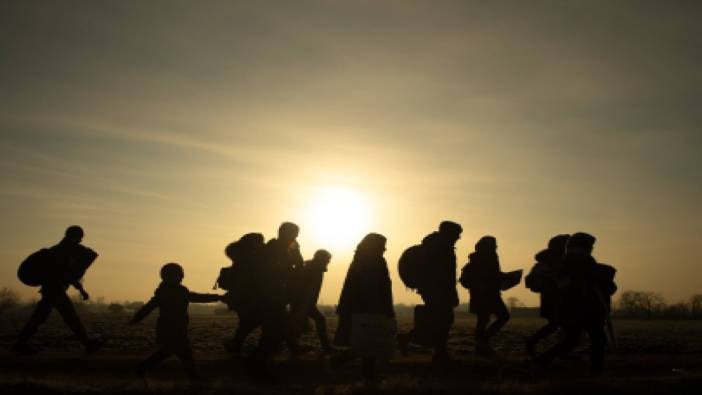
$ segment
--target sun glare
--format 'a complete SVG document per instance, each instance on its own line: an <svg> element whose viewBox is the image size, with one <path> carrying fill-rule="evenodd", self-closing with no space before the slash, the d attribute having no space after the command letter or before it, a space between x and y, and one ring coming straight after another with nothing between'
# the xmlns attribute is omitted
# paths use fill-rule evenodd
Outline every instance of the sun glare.
<svg viewBox="0 0 702 395"><path fill-rule="evenodd" d="M352 249L360 240L363 235L370 231L371 213L369 201L366 196L353 189L341 187L325 187L317 191L310 200L305 215L305 221L308 227L302 231L310 232L310 236L318 243L320 248L337 249Z"/></svg>

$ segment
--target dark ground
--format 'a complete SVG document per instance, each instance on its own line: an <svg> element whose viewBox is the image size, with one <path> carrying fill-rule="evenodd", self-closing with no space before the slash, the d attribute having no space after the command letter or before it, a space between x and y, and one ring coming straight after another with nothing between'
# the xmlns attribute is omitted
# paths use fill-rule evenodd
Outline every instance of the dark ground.
<svg viewBox="0 0 702 395"><path fill-rule="evenodd" d="M641 321L621 320L616 322L618 346L608 351L605 374L598 378L589 378L587 349L579 350L576 360L558 362L548 369L529 367L525 362L523 338L542 323L534 318L514 318L495 342L501 359L484 359L473 355L472 318L459 318L453 328L450 344L451 352L457 360L455 368L436 371L431 368L429 349L411 348L409 357L399 357L381 369L381 379L372 385L359 379L358 363L333 370L327 360L314 351L292 362L283 351L277 362L278 383L261 385L252 382L245 373L242 360L231 358L220 346L224 338L231 335L236 320L231 315L193 315L191 325L191 338L199 368L207 380L197 386L189 385L179 361L172 359L159 366L145 382L134 378L134 366L152 350L154 338L154 316L137 327L126 326L129 315L101 314L82 314L91 332L105 336L109 343L96 354L86 355L55 314L34 339L41 352L28 356L15 356L8 351L26 315L16 313L2 316L0 324L0 393L82 393L86 394L113 393L292 393L343 394L371 392L386 393L561 393L677 393L700 393L702 389L702 321ZM408 330L412 317L399 318L400 330ZM317 346L315 336L306 334L302 342ZM330 333L335 326L335 320L330 319Z"/></svg>

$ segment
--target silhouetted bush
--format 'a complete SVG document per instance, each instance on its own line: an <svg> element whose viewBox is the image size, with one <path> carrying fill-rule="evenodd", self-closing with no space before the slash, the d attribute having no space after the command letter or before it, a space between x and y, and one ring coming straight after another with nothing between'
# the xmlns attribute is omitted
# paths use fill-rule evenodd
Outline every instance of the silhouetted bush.
<svg viewBox="0 0 702 395"><path fill-rule="evenodd" d="M18 306L20 302L19 296L16 291L10 289L6 287L0 288L0 313L7 311Z"/></svg>
<svg viewBox="0 0 702 395"><path fill-rule="evenodd" d="M125 311L125 307L121 304L117 303L112 303L107 306L107 310L112 313L117 314L123 313Z"/></svg>

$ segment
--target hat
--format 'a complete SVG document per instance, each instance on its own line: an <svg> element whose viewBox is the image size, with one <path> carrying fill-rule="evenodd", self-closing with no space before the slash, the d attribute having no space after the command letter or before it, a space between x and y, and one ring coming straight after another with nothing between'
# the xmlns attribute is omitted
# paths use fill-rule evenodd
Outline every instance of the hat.
<svg viewBox="0 0 702 395"><path fill-rule="evenodd" d="M591 251L596 241L595 237L587 233L581 232L577 232L570 237L567 242L566 248L570 249L575 248L585 249Z"/></svg>
<svg viewBox="0 0 702 395"><path fill-rule="evenodd" d="M462 232L462 228L458 223L446 220L440 223L439 227L439 231L440 233L449 234L453 234L458 235Z"/></svg>

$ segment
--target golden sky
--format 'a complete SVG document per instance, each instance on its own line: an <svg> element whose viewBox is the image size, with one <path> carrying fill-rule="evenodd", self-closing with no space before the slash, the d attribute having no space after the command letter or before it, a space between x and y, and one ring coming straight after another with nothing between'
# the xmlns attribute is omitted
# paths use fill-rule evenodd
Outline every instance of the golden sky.
<svg viewBox="0 0 702 395"><path fill-rule="evenodd" d="M700 292L697 248L702 236L700 156L702 137L699 106L702 89L702 43L701 6L695 2L555 2L383 1L219 2L159 1L53 2L0 2L0 215L0 285L15 288L28 298L37 290L20 285L15 274L19 262L35 249L57 243L67 225L80 224L87 230L84 242L102 254L85 279L86 289L109 300L145 300L158 284L158 267L169 261L181 262L186 272L185 285L200 292L209 290L225 260L224 245L253 230L273 238L281 221L296 221L301 227L300 243L306 259L318 248L329 248L334 256L321 296L322 303L335 303L354 247L365 232L386 234L396 302L415 303L419 298L404 289L395 270L399 254L447 219L461 223L465 230L457 248L460 269L476 240L487 233L497 237L503 270L530 269L534 256L553 234L586 231L598 236L595 257L618 268L619 288L658 291L672 302ZM329 190L352 196L335 223ZM535 305L538 297L520 286L504 294Z"/></svg>

